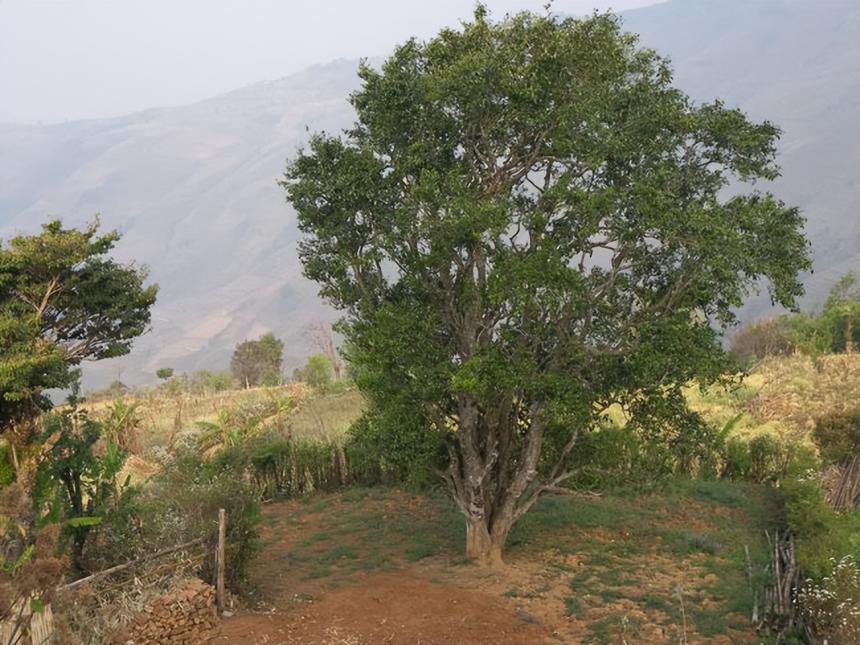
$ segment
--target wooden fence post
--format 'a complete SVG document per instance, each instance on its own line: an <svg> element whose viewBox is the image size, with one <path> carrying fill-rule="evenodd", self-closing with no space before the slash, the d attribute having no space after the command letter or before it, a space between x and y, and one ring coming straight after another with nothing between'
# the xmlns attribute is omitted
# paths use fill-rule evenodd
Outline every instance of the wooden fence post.
<svg viewBox="0 0 860 645"><path fill-rule="evenodd" d="M216 554L216 606L219 612L223 612L225 605L225 550L226 528L226 514L225 509L221 508L218 514L218 538Z"/></svg>

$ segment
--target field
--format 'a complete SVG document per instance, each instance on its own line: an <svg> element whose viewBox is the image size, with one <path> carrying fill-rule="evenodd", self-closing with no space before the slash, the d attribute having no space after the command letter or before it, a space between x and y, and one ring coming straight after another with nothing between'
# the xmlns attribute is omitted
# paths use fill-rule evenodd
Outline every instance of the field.
<svg viewBox="0 0 860 645"><path fill-rule="evenodd" d="M135 406L139 424L135 429L142 453L171 445L184 437L199 434L201 424L218 422L219 417L235 420L240 416L260 415L262 423L278 421L284 430L307 439L335 439L341 437L360 414L364 405L361 395L353 389L324 395L313 395L305 385L298 383L275 387L257 387L235 390L167 393L159 389L122 397L127 404ZM96 415L104 414L116 402L114 397L101 395L87 402L87 407Z"/></svg>

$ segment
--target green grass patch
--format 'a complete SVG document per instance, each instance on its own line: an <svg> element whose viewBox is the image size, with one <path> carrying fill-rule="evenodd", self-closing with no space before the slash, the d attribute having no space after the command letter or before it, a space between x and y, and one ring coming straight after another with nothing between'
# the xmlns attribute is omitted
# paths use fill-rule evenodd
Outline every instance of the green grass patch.
<svg viewBox="0 0 860 645"><path fill-rule="evenodd" d="M337 561L346 559L351 560L358 558L358 553L356 549L349 545L339 545L324 552L318 557L318 561L322 563L329 564L336 563Z"/></svg>
<svg viewBox="0 0 860 645"><path fill-rule="evenodd" d="M410 561L416 561L436 555L437 551L435 547L431 544L425 542L416 544L406 549L405 554L406 559Z"/></svg>
<svg viewBox="0 0 860 645"><path fill-rule="evenodd" d="M564 598L565 612L565 616L573 616L580 619L585 615L585 610L577 597L569 595Z"/></svg>
<svg viewBox="0 0 860 645"><path fill-rule="evenodd" d="M304 577L306 580L317 579L330 576L333 572L329 566L314 566L306 573Z"/></svg>

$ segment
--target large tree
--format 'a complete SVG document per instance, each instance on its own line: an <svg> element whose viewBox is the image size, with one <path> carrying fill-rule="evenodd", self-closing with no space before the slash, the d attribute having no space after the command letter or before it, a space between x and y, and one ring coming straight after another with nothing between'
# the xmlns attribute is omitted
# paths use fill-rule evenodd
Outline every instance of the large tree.
<svg viewBox="0 0 860 645"><path fill-rule="evenodd" d="M467 522L466 553L484 563L498 563L509 529L539 498L571 476L567 460L579 433L590 430L610 404L620 404L646 425L684 418L681 384L718 379L725 362L718 338L749 290L767 282L773 299L790 308L802 290L796 274L810 265L800 214L765 192L741 190L742 184L776 177L775 153L779 130L769 122L755 123L719 102L697 105L674 86L669 64L621 29L617 17L602 14L583 20L522 14L493 23L479 5L474 21L424 42L409 40L377 70L365 63L358 71L364 85L350 98L359 120L343 137L317 134L289 165L283 182L305 235L299 250L307 276L321 284L321 294L345 312L342 328L363 388L378 411L408 407L432 431L447 438L449 463L441 473Z"/></svg>
<svg viewBox="0 0 860 645"><path fill-rule="evenodd" d="M157 286L145 286L146 268L117 262L108 255L120 237L117 232L99 233L98 219L82 230L63 228L59 220L44 224L40 233L31 236L19 235L4 243L0 240L0 432L16 429L27 432L29 420L51 405L43 393L47 389L69 387L77 378L81 361L114 357L127 354L134 339L146 330L150 321L150 309L156 298Z"/></svg>

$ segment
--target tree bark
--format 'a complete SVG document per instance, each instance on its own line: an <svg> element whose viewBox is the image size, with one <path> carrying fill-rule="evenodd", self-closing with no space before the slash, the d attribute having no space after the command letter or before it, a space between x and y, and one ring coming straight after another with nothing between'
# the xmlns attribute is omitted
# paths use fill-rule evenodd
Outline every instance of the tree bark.
<svg viewBox="0 0 860 645"><path fill-rule="evenodd" d="M483 518L477 519L467 518L466 531L466 556L473 559L482 566L497 567L503 567L502 552L508 531L490 531Z"/></svg>

